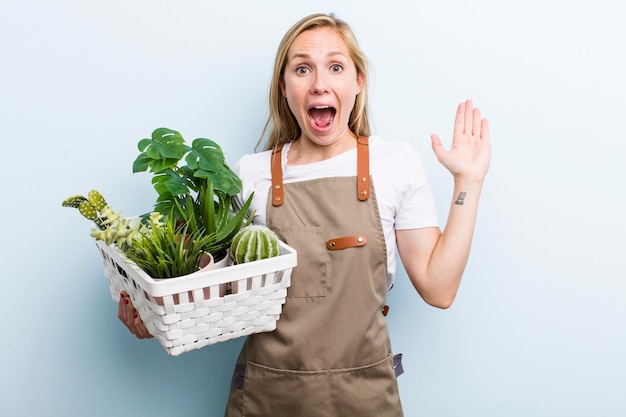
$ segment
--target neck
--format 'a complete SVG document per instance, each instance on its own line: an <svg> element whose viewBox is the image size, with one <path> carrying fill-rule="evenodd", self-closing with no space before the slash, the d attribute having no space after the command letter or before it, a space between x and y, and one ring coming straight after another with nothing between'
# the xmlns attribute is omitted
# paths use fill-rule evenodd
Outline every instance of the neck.
<svg viewBox="0 0 626 417"><path fill-rule="evenodd" d="M291 142L291 146L287 157L289 165L299 165L318 162L334 157L356 147L356 135L351 133L327 145L318 144L303 136Z"/></svg>

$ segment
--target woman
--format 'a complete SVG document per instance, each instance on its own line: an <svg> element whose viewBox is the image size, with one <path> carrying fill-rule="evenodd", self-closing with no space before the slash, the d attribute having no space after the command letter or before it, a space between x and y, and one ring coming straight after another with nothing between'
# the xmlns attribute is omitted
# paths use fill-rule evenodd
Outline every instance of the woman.
<svg viewBox="0 0 626 417"><path fill-rule="evenodd" d="M440 231L431 192L416 152L407 144L387 142L370 134L367 106L367 61L348 25L331 15L315 14L300 20L286 33L278 49L270 94L269 134L265 152L244 156L234 167L244 183L243 199L254 192L255 223L270 226L284 241L298 250L298 266L292 271L292 282L276 331L249 336L244 344L235 371L225 416L402 416L402 409L398 393L393 354L384 315L386 294L393 282L396 246L405 270L421 297L431 305L447 309L455 298L469 254L480 192L490 161L489 125L469 100L459 105L454 124L452 149L445 151L438 136L432 135L432 147L438 159L454 176L454 193L446 226ZM137 337L150 337L130 305L121 301L119 317Z"/></svg>

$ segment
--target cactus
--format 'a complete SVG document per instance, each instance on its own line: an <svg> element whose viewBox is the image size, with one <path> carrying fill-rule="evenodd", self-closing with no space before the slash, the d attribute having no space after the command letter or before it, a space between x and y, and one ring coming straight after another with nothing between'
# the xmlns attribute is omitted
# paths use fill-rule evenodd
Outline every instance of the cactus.
<svg viewBox="0 0 626 417"><path fill-rule="evenodd" d="M89 220L93 220L100 229L105 230L106 226L107 217L102 214L103 210L106 215L107 203L103 196L96 190L91 190L88 194L88 198L80 195L71 196L62 202L62 206L77 208L81 214Z"/></svg>
<svg viewBox="0 0 626 417"><path fill-rule="evenodd" d="M241 229L234 237L231 246L231 252L235 263L243 263L273 257L279 255L279 238L274 232L265 226L257 225L250 225Z"/></svg>
<svg viewBox="0 0 626 417"><path fill-rule="evenodd" d="M141 238L142 228L147 227L138 223L131 225L130 220L121 216L121 212L115 212L107 203L103 196L96 190L91 190L86 197L79 195L69 197L62 202L62 207L68 207L77 208L82 215L96 224L97 228L91 232L91 236L98 240L102 240L108 245L115 244L123 250L127 249L135 241ZM159 226L162 215L155 213L151 213L149 221L151 226Z"/></svg>

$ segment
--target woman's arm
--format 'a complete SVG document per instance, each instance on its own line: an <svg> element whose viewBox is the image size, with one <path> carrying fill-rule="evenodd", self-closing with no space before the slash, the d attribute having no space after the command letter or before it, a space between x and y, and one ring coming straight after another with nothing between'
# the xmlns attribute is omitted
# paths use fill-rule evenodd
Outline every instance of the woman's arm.
<svg viewBox="0 0 626 417"><path fill-rule="evenodd" d="M489 127L486 119L482 119L478 108L474 108L471 99L458 106L454 126L453 144L450 150L446 151L437 135L432 135L432 148L441 164L451 172L454 178L454 189L448 217L443 233L437 228L397 230L396 237L399 255L410 279L422 298L431 305L442 308L448 308L455 298L469 255L477 214L479 197L491 157L491 146L489 138Z"/></svg>

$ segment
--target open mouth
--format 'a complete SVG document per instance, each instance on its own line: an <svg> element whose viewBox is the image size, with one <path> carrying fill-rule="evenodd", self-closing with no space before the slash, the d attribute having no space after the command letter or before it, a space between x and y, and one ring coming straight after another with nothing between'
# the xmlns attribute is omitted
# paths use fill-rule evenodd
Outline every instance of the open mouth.
<svg viewBox="0 0 626 417"><path fill-rule="evenodd" d="M316 126L321 127L326 127L330 125L333 121L336 113L336 108L329 106L315 106L310 108L308 112L311 119L312 119Z"/></svg>

